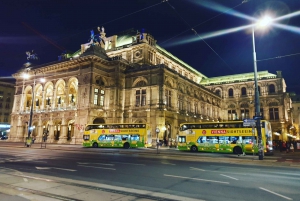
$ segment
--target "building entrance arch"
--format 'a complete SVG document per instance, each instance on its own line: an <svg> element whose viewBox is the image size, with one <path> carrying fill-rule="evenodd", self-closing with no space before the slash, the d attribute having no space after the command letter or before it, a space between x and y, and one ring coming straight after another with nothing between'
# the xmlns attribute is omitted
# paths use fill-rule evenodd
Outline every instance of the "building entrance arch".
<svg viewBox="0 0 300 201"><path fill-rule="evenodd" d="M105 123L105 122L104 118L95 118L93 122L93 124L96 124Z"/></svg>

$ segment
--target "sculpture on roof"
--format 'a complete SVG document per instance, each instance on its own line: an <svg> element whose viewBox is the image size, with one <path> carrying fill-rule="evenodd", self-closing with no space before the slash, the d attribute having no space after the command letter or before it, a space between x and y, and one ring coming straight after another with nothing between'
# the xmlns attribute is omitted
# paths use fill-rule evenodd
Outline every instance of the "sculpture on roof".
<svg viewBox="0 0 300 201"><path fill-rule="evenodd" d="M94 34L94 30L91 30L90 33L91 33L90 42L91 45L98 45L100 46L101 41L104 45L105 43L102 37L101 38L101 33L104 33L104 27L102 27L101 31L99 26L98 28L99 34L94 35L96 34Z"/></svg>
<svg viewBox="0 0 300 201"><path fill-rule="evenodd" d="M30 51L26 51L27 59L28 60L38 60L38 57L36 53L35 54L33 49L30 53Z"/></svg>

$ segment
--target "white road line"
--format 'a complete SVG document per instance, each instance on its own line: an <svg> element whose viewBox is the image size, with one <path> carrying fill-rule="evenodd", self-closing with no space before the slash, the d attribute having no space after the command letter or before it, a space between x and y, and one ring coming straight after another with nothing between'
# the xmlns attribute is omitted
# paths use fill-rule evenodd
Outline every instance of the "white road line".
<svg viewBox="0 0 300 201"><path fill-rule="evenodd" d="M18 174L14 174L12 175L20 176L33 179L45 181L49 181L49 182L53 180L47 179L46 179L38 177L34 177L21 174L22 175Z"/></svg>
<svg viewBox="0 0 300 201"><path fill-rule="evenodd" d="M169 163L167 162L161 162L162 164L171 165L177 165L175 164Z"/></svg>
<svg viewBox="0 0 300 201"><path fill-rule="evenodd" d="M114 166L114 164L98 163L88 163L76 162L79 164L88 165L89 164L93 165L94 164L101 165L110 166Z"/></svg>
<svg viewBox="0 0 300 201"><path fill-rule="evenodd" d="M190 167L190 170L197 170L202 171L206 171L206 170L198 168Z"/></svg>
<svg viewBox="0 0 300 201"><path fill-rule="evenodd" d="M234 180L239 180L239 179L229 176L222 174L219 175L230 178Z"/></svg>
<svg viewBox="0 0 300 201"><path fill-rule="evenodd" d="M293 200L293 199L282 195L269 190L261 187L258 187L261 189L268 192L273 194L279 196L288 200Z"/></svg>
<svg viewBox="0 0 300 201"><path fill-rule="evenodd" d="M103 169L111 170L115 170L117 169L111 168L99 167L93 166L79 165L77 166L86 167L96 168Z"/></svg>
<svg viewBox="0 0 300 201"><path fill-rule="evenodd" d="M121 164L134 165L146 166L144 165L146 164L141 164L129 163L115 162L112 163Z"/></svg>
<svg viewBox="0 0 300 201"><path fill-rule="evenodd" d="M212 180L201 179L195 178L185 177L173 175L170 175L164 174L164 176L169 177L179 178L184 179L196 180L201 181L212 182L216 183L229 184L229 182L225 182Z"/></svg>

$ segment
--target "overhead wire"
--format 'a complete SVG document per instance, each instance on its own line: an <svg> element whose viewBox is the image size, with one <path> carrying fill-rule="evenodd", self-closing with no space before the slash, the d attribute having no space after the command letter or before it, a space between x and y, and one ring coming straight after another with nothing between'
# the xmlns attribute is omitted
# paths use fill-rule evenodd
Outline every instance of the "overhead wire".
<svg viewBox="0 0 300 201"><path fill-rule="evenodd" d="M101 24L104 25L105 25L110 23L121 19L129 16L140 12L156 6L168 1L169 0L161 0L161 2L155 4L139 10L133 12L129 14L123 15L125 16L119 17L117 18ZM67 37L60 39L58 40L62 40L66 38L67 38L80 34L84 32L86 32L90 30L95 28L96 27L91 27L93 28L88 29L78 32L77 33Z"/></svg>
<svg viewBox="0 0 300 201"><path fill-rule="evenodd" d="M264 61L276 59L280 59L286 57L295 56L296 55L300 55L300 53L293 53L295 54L291 54L280 56L278 56L270 58L257 60L255 61Z"/></svg>
<svg viewBox="0 0 300 201"><path fill-rule="evenodd" d="M200 36L194 28L203 24L225 13L229 11L230 10L232 10L237 7L245 3L244 1L236 6L225 11L205 21L201 23L196 25L193 27L183 18L169 2L168 0L167 3L181 19L182 21L190 28L185 31L184 31L177 35L171 38L172 39L186 32L191 30L191 31L201 39L222 61L233 73L234 71L226 62L209 44ZM163 43L166 42L165 40ZM168 40L170 40L169 38ZM161 42L160 44L162 44Z"/></svg>

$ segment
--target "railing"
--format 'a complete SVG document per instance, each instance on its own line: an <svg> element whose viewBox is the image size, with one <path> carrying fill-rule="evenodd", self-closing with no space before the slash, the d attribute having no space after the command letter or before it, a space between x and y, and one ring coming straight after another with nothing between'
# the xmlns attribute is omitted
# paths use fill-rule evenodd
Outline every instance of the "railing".
<svg viewBox="0 0 300 201"><path fill-rule="evenodd" d="M72 110L76 110L77 108L77 106L74 106L71 105L67 106L63 106L52 108L49 107L43 108L36 106L36 109L35 107L34 112L40 112L38 113L47 112L57 111ZM29 114L30 112L30 108L31 107L27 108L19 113L23 114Z"/></svg>
<svg viewBox="0 0 300 201"><path fill-rule="evenodd" d="M83 140L82 138L76 138L72 137L64 143L60 143L59 140L55 140L54 138L50 138L49 135L46 140L42 137L32 137L31 135L32 143L32 144L36 143L47 142L45 143L56 144L73 144L81 145ZM26 143L27 141L27 136L17 137L10 137L8 134L8 139L4 140L1 140L1 142L19 142Z"/></svg>

